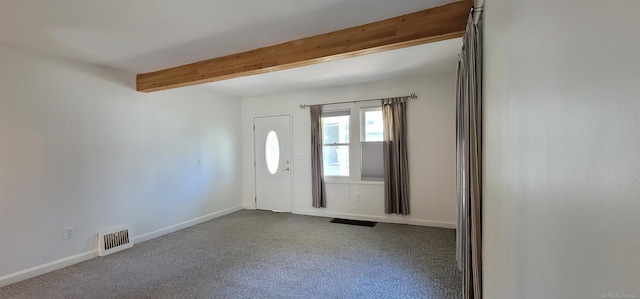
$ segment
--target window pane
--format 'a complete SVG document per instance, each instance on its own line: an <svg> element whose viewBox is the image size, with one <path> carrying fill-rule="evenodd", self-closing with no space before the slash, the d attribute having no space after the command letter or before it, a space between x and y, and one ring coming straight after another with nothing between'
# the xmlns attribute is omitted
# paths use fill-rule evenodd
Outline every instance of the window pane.
<svg viewBox="0 0 640 299"><path fill-rule="evenodd" d="M384 167L383 146L383 142L363 142L361 149L361 180L366 181L384 181Z"/></svg>
<svg viewBox="0 0 640 299"><path fill-rule="evenodd" d="M381 108L376 110L365 110L364 115L362 141L383 141L383 120Z"/></svg>
<svg viewBox="0 0 640 299"><path fill-rule="evenodd" d="M347 116L338 116L324 117L322 118L323 124L323 143L326 144L345 143L349 143L349 122L350 116L346 115Z"/></svg>
<svg viewBox="0 0 640 299"><path fill-rule="evenodd" d="M265 158L267 169L270 174L275 174L278 170L280 154L279 147L279 143L277 135L272 129L266 136L265 145Z"/></svg>
<svg viewBox="0 0 640 299"><path fill-rule="evenodd" d="M323 168L325 176L349 176L349 145L335 146L327 145L323 147Z"/></svg>

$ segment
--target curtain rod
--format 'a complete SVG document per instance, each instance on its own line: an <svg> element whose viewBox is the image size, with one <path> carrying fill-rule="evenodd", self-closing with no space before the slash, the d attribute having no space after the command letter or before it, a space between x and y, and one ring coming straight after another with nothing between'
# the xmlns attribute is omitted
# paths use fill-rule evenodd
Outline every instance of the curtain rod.
<svg viewBox="0 0 640 299"><path fill-rule="evenodd" d="M330 105L348 103L356 103L360 102L373 101L386 99L388 98L381 98L377 99L359 100L354 101L350 101L336 102L320 104L323 105ZM417 97L418 96L414 93L412 93L408 96L403 96L405 97L413 99L416 99ZM300 109L304 109L310 105L304 104L301 105L299 105Z"/></svg>

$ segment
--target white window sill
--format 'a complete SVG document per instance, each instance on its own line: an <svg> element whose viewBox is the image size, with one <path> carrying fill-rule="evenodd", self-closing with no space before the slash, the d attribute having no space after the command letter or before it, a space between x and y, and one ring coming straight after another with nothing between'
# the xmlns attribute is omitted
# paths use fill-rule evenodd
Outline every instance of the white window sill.
<svg viewBox="0 0 640 299"><path fill-rule="evenodd" d="M341 184L362 185L375 185L384 186L384 181L360 181L352 180L348 177L330 176L325 176L323 181L327 184Z"/></svg>
<svg viewBox="0 0 640 299"><path fill-rule="evenodd" d="M383 186L384 185L384 181L351 181L351 184L362 185L379 185Z"/></svg>
<svg viewBox="0 0 640 299"><path fill-rule="evenodd" d="M325 183L336 184L349 184L350 182L350 178L347 176L326 176L324 177L324 181Z"/></svg>

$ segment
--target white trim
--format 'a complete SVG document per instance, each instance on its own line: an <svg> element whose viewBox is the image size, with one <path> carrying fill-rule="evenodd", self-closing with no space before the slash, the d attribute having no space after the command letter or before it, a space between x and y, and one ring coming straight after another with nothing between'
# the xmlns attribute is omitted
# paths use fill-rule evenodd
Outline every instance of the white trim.
<svg viewBox="0 0 640 299"><path fill-rule="evenodd" d="M378 102L378 106L374 106L362 107L359 108L359 117L360 143L369 142L378 142L376 141L363 141L363 140L365 136L363 128L364 128L366 124L365 113L369 111L380 111L382 114L382 105Z"/></svg>
<svg viewBox="0 0 640 299"><path fill-rule="evenodd" d="M403 218L389 217L358 214L347 213L331 212L320 210L294 209L293 214L307 215L314 216L336 218L344 218L356 220L401 224L406 224L431 227L449 228L456 229L456 223L452 222L435 221L419 219Z"/></svg>
<svg viewBox="0 0 640 299"><path fill-rule="evenodd" d="M325 184L351 184L350 177L348 176L324 176L324 180Z"/></svg>
<svg viewBox="0 0 640 299"><path fill-rule="evenodd" d="M322 113L321 117L326 117L347 116L351 116L351 105L343 105L348 107L343 108L327 108L326 105L323 105Z"/></svg>
<svg viewBox="0 0 640 299"><path fill-rule="evenodd" d="M357 181L359 180L354 180L349 183L352 185L371 185L380 186L384 186L384 181L366 180Z"/></svg>
<svg viewBox="0 0 640 299"><path fill-rule="evenodd" d="M253 204L249 204L245 203L243 205L243 209L250 210L256 210L255 205L256 204L251 203Z"/></svg>
<svg viewBox="0 0 640 299"><path fill-rule="evenodd" d="M86 261L98 256L97 248L96 250L89 251L53 261L40 265L2 276L0 276L0 287L38 276L50 272L75 264Z"/></svg>
<svg viewBox="0 0 640 299"><path fill-rule="evenodd" d="M407 224L415 225L419 226L438 227L443 228L456 229L457 225L455 222L435 221L431 220L413 219L409 219Z"/></svg>
<svg viewBox="0 0 640 299"><path fill-rule="evenodd" d="M50 272L98 257L98 249L96 249L57 260L5 275L0 277L0 287L38 276ZM193 219L155 231L131 238L135 244L155 238L195 225L244 209L243 206L239 205Z"/></svg>
<svg viewBox="0 0 640 299"><path fill-rule="evenodd" d="M243 206L240 205L232 207L226 209L196 218L173 225L151 232L134 237L133 238L134 244L136 244L156 238L170 233L214 219L243 209Z"/></svg>
<svg viewBox="0 0 640 299"><path fill-rule="evenodd" d="M348 177L325 176L325 184L329 185L330 184L339 184L360 185L369 185L380 186L384 186L384 181L365 181L351 180L350 181Z"/></svg>

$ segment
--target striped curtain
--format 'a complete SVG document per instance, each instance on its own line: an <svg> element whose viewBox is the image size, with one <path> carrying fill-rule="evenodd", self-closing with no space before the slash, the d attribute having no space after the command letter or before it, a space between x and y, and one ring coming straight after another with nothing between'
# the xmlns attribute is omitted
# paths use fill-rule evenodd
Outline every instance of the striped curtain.
<svg viewBox="0 0 640 299"><path fill-rule="evenodd" d="M409 206L409 179L407 145L407 130L406 107L409 97L401 97L397 98L382 99L383 129L384 184L385 200L385 213L390 214L394 213L404 215L409 215L410 211Z"/></svg>
<svg viewBox="0 0 640 299"><path fill-rule="evenodd" d="M311 130L311 161L312 183L312 206L316 208L326 208L326 194L324 181L323 164L323 153L322 113L323 109L322 105L312 105L310 108Z"/></svg>
<svg viewBox="0 0 640 299"><path fill-rule="evenodd" d="M463 37L463 46L460 56L458 68L457 99L457 150L457 186L458 208L457 239L456 257L458 262L458 267L463 273L463 298L482 298L482 282L481 278L482 266L481 206L482 202L481 178L482 120L482 67L481 4L475 3L474 12L469 16L466 31Z"/></svg>

